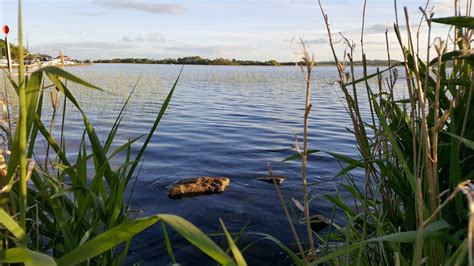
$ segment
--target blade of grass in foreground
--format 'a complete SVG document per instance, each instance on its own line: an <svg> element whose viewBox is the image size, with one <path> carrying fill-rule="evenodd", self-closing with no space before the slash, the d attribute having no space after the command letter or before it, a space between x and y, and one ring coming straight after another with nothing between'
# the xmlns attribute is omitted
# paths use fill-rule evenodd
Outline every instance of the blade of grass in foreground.
<svg viewBox="0 0 474 266"><path fill-rule="evenodd" d="M27 266L55 266L57 265L53 258L47 255L24 248L18 247L14 247L16 248L11 248L0 252L0 263L23 263Z"/></svg>
<svg viewBox="0 0 474 266"><path fill-rule="evenodd" d="M220 219L220 222L223 230L225 234L230 248L236 261L237 265L242 266L246 266L247 264L241 252L235 243L232 237L228 231L222 219Z"/></svg>
<svg viewBox="0 0 474 266"><path fill-rule="evenodd" d="M22 241L26 241L26 236L25 232L16 222L11 216L2 209L0 207L0 223L11 233L19 240Z"/></svg>
<svg viewBox="0 0 474 266"><path fill-rule="evenodd" d="M371 242L384 242L409 243L415 241L418 236L418 231L409 231L405 232L401 232L387 235L371 239L346 246L336 249L338 250L327 255L319 258L309 265L317 265L347 254L359 248L364 244ZM426 238L432 237L439 236L439 231L445 229L449 228L449 224L444 220L440 220L427 226L424 231L423 237Z"/></svg>
<svg viewBox="0 0 474 266"><path fill-rule="evenodd" d="M57 265L74 265L83 262L104 252L130 239L134 236L161 220L166 223L178 232L182 236L202 251L221 264L226 265L235 265L232 259L206 235L195 226L188 221L178 216L164 214L160 214L144 218L132 220L119 225L107 231L93 239L85 243L57 260Z"/></svg>

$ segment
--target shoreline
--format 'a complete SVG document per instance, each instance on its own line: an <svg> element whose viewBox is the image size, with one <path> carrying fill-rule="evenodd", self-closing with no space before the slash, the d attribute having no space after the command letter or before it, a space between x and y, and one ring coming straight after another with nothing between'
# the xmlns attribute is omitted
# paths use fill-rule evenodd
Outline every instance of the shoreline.
<svg viewBox="0 0 474 266"><path fill-rule="evenodd" d="M155 63L141 63L121 62L96 62L98 63L93 63L87 64L85 65L106 64L125 64L146 65L171 65L182 66L180 65L191 66L195 65L198 66L221 66L240 67L251 66L272 67L279 67L292 66L296 66L296 63L292 64L269 65L248 64L242 65L237 64L233 65L219 64L177 64ZM329 63L324 62L320 63L316 63L314 67L332 66L336 66L336 64L334 63ZM368 67L389 67L389 65L388 64L384 65L383 64L377 65L379 64L367 64ZM393 60L392 65L396 64L400 61L394 61ZM353 66L364 66L361 64L356 64Z"/></svg>

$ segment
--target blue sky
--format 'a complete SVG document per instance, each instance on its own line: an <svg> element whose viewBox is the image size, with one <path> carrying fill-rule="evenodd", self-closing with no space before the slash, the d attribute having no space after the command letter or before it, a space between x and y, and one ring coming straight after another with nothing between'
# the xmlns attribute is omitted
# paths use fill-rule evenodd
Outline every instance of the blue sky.
<svg viewBox="0 0 474 266"><path fill-rule="evenodd" d="M294 37L301 37L306 41L317 60L323 61L331 59L322 17L316 0L199 0L24 0L24 34L28 36L29 50L56 55L62 50L71 57L82 59L89 59L124 57L138 57L159 58L197 55L210 58L220 57L240 59L294 61L297 57L297 45L291 41ZM367 0L365 47L370 59L385 58L385 29L390 29L395 17L393 0ZM359 44L363 4L363 0L321 0L330 18L332 30L336 33L341 32L347 37ZM13 0L0 0L0 24L10 24L12 29L11 40L16 43L17 2ZM418 24L420 16L418 6L424 6L427 1L415 0L398 0L399 16L403 13L402 6L409 7L412 24ZM431 0L430 6L435 6L434 12L438 17L453 14L453 0ZM435 35L446 37L446 29L441 27L434 30ZM390 32L392 46L396 46L394 33Z"/></svg>

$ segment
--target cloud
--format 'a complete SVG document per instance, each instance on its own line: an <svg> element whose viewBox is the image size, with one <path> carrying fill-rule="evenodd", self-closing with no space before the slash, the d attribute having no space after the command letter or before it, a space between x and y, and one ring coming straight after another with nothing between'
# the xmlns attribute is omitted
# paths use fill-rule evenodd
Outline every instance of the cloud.
<svg viewBox="0 0 474 266"><path fill-rule="evenodd" d="M307 45L313 45L324 44L328 44L328 40L326 38L320 37L321 38L311 39L304 40L304 43Z"/></svg>
<svg viewBox="0 0 474 266"><path fill-rule="evenodd" d="M371 25L366 25L364 29L364 34L376 34L385 33L386 30L390 30L394 27L393 26L385 24L373 24ZM353 29L340 32L345 35L356 34L360 34L362 29L360 28L358 29Z"/></svg>
<svg viewBox="0 0 474 266"><path fill-rule="evenodd" d="M74 52L94 51L113 50L122 50L136 48L136 46L127 44L116 43L106 42L100 42L87 41L83 42L76 42L78 43L70 42L57 42L44 44L34 45L30 46L32 51L38 51L44 53L48 53L53 55L60 51L64 51L65 53Z"/></svg>
<svg viewBox="0 0 474 266"><path fill-rule="evenodd" d="M388 30L393 28L393 26L384 24L374 24L369 26L364 29L364 34L375 34L384 33Z"/></svg>
<svg viewBox="0 0 474 266"><path fill-rule="evenodd" d="M121 0L95 0L95 3L103 6L111 8L124 9L133 9L145 12L152 13L158 13L171 14L180 13L185 10L184 6L175 4L161 4L141 2Z"/></svg>
<svg viewBox="0 0 474 266"><path fill-rule="evenodd" d="M262 49L259 47L250 45L246 45L218 44L205 45L191 44L181 44L176 46L166 47L162 48L168 52L172 54L177 56L190 55L198 55L211 58L214 57L220 57L233 58L237 54L247 53L259 51Z"/></svg>
<svg viewBox="0 0 474 266"><path fill-rule="evenodd" d="M328 40L326 38L322 37L301 37L301 39L304 43L306 45L313 45L324 44L328 44ZM291 39L285 39L283 40L285 43L298 44L299 46L300 42L300 37L295 37Z"/></svg>
<svg viewBox="0 0 474 266"><path fill-rule="evenodd" d="M148 40L146 41L153 42L164 42L165 40L163 36L159 33L152 33L148 35L146 39Z"/></svg>
<svg viewBox="0 0 474 266"><path fill-rule="evenodd" d="M156 33L151 33L145 36L139 35L134 38L127 36L123 36L121 40L121 41L126 43L133 42L144 42L157 43L161 43L166 41L162 34L155 32Z"/></svg>

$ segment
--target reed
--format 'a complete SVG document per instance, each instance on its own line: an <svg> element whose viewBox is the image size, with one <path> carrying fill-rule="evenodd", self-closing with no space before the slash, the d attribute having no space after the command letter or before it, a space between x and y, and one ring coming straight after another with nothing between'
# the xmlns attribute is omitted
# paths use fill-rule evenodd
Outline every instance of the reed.
<svg viewBox="0 0 474 266"><path fill-rule="evenodd" d="M234 259L218 246L206 235L188 221L175 215L157 214L152 216L133 219L129 217L129 202L131 195L126 197L130 182L138 177L139 164L143 159L146 149L169 105L179 80L180 73L160 108L150 129L144 136L144 141L136 154L132 154L132 147L141 137L130 139L127 143L117 146L114 141L128 104L139 81L135 84L109 132L105 142L101 142L85 111L81 107L74 94L68 87L68 83L80 84L83 89L103 90L57 67L43 67L29 74L24 70L23 57L19 57L18 82L9 73L8 77L14 96L19 99L17 106L2 100L2 133L6 142L0 158L0 223L3 227L0 239L3 245L0 251L0 263L22 263L30 265L120 265L124 263L132 238L147 228L159 222L172 228L194 245L219 263L227 265L245 265L245 261L223 225ZM66 149L63 130L67 121L64 117L67 112L79 112L83 121L82 140L75 151L73 146ZM42 116L44 108L49 90L54 114L48 129ZM19 50L22 55L22 0L18 1ZM59 144L54 137L55 117L58 111L62 112L60 139ZM15 128L11 120L10 109L20 110ZM39 142L46 142L48 146L46 153L34 146ZM123 159L114 169L109 161L117 161L119 153ZM167 248L171 250L168 235L164 230L164 238ZM64 99L62 110L58 102L60 98ZM43 162L35 159L42 156L47 159ZM174 264L176 260L170 250L171 259ZM69 155L75 153L74 162Z"/></svg>
<svg viewBox="0 0 474 266"><path fill-rule="evenodd" d="M453 17L436 18L424 8L420 7L422 23L426 23L428 40L425 48L426 60L420 57L419 33L413 34L407 8L403 8L407 35L402 36L397 12L397 21L394 25L394 31L404 58L401 66L390 64L389 68L368 75L367 64L363 65L363 78L355 78L353 56L356 46L342 35L347 52L340 60L336 52L328 17L320 0L320 8L327 30L330 45L340 78L339 82L360 152L361 160L340 157L348 166L340 173L347 173L356 166L365 170L364 193L350 186L342 185L354 196L355 206L349 205L350 200L329 196L325 197L344 210L349 222L337 234L344 239L344 246L317 259L313 263L333 262L338 263L415 265L472 264L471 231L471 226L467 229L469 209L459 192L463 192L470 198L472 185L469 180L473 177L473 115L470 109L472 104L473 70L471 39L474 20L470 17L471 1L466 1L466 11L464 15L457 11ZM448 50L447 40L431 39L432 23L443 23L454 27L452 49ZM406 98L397 98L398 70L402 66L406 75ZM370 108L370 117L364 119L359 110L363 100ZM358 95L358 90L365 87L368 96L365 100ZM361 52L364 63L366 56L362 38ZM387 34L387 58L391 60ZM430 58L433 45L436 52L435 58ZM362 212L351 211L361 205Z"/></svg>
<svg viewBox="0 0 474 266"><path fill-rule="evenodd" d="M474 85L474 62L471 45L474 20L471 16L472 0L466 0L463 14L460 1L455 1L454 16L437 18L427 10L429 0L424 8L420 7L421 18L417 33L413 35L408 9L403 10L406 36L403 36L397 10L397 2L394 3L396 21L392 27L404 59L399 65L392 62L388 31L385 32L388 68L369 74L364 46L365 0L362 13L361 48L363 77L356 77L354 58L357 45L341 34L341 42L334 41L328 17L320 0L318 4L327 30L327 35L339 78L339 86L348 115L352 122L352 129L361 158L349 158L343 154L327 153L347 165L336 175L346 177L338 186L346 190L353 198L342 198L339 194L323 196L347 216L347 224L338 225L331 221L331 228L338 229L323 236L310 232L319 239L317 257L305 256L312 253L312 247L300 253L301 259L284 247L296 265L306 264L367 265L474 265L473 245L474 219L472 213L474 187L470 180L474 177L474 114L471 109L474 100L472 96ZM440 23L452 26L450 39L433 38L431 30L434 23ZM356 167L364 170L364 185L359 185L350 173ZM426 25L427 44L424 48L420 43L420 31L422 22ZM339 42L344 48L343 57L338 56L336 47ZM362 105L368 106L369 116L362 116L360 110ZM302 158L304 172L304 151L285 160ZM400 84L399 71L404 71L406 84ZM425 49L426 60L422 59L419 52ZM287 209L280 191L278 191L283 207ZM303 199L306 194L303 171ZM361 96L361 89L365 90L367 97ZM306 102L305 120L309 112ZM291 225L293 218L287 217ZM436 53L432 59L432 49Z"/></svg>

